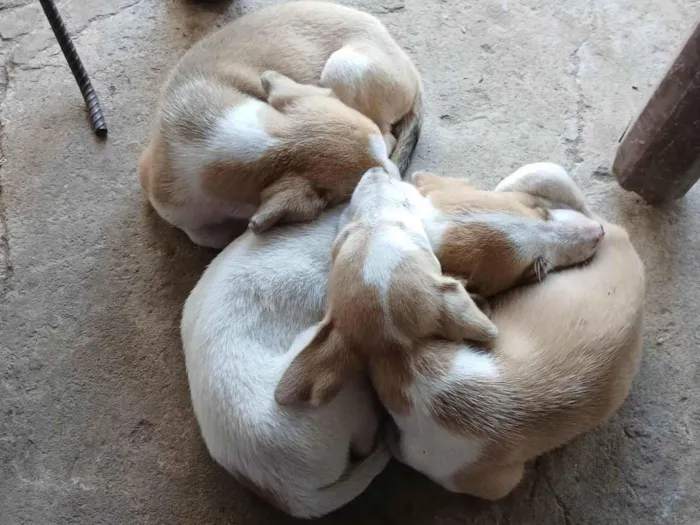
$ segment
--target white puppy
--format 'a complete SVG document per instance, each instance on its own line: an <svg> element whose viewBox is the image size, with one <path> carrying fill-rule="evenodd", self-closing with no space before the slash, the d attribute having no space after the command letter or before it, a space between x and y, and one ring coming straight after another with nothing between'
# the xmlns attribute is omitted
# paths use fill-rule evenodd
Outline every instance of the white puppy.
<svg viewBox="0 0 700 525"><path fill-rule="evenodd" d="M313 324L321 320L330 258L330 247L336 232L339 210L331 210L314 223L281 227L258 237L249 231L225 249L210 265L188 299L183 312L182 335L193 406L204 439L213 458L241 481L280 509L297 517L313 517L327 514L356 498L383 469L391 457L382 440L376 440L379 418L370 387L361 376L347 383L332 402L314 411L298 411L279 407L274 398L275 387L291 361L315 333ZM349 464L349 452L366 457L356 464Z"/></svg>

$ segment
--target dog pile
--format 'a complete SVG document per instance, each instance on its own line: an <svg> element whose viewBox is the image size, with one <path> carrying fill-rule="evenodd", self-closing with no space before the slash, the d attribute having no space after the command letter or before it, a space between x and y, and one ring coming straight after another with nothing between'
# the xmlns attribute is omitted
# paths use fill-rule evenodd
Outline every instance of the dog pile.
<svg viewBox="0 0 700 525"><path fill-rule="evenodd" d="M606 420L624 400L636 373L641 352L644 269L624 230L594 215L564 168L550 163L529 164L507 177L492 191L478 190L467 181L418 171L404 180L422 123L422 83L414 64L375 17L332 3L302 1L279 4L245 16L200 41L180 61L166 83L150 141L140 160L139 175L142 187L156 211L199 245L224 249L210 265L184 305L182 335L193 406L206 445L215 460L268 501L293 516L314 517L331 512L359 496L394 456L450 490L490 499L504 497L519 483L526 462ZM248 220L249 231L234 241L236 221Z"/></svg>

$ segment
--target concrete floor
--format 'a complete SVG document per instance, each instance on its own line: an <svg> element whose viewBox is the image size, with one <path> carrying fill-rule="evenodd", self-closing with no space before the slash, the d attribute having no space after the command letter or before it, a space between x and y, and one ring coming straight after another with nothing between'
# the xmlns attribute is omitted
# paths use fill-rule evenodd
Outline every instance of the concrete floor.
<svg viewBox="0 0 700 525"><path fill-rule="evenodd" d="M213 253L191 246L182 234L165 226L144 204L136 179L135 163L146 138L160 83L177 58L197 38L227 20L274 1L247 0L201 7L182 0L66 0L57 2L101 98L111 132L105 144L95 141L88 128L80 95L37 2L26 0L0 0L0 111L2 125L0 231L0 524L121 524L230 523L238 525L292 523L245 491L207 457L191 410L178 330L181 304ZM700 330L700 189L664 209L653 209L618 187L608 171L618 139L657 81L700 11L698 0L357 0L345 2L377 13L414 58L425 78L429 112L414 166L467 177L486 188L523 163L548 159L567 166L599 212L627 226L648 268L648 325L642 370L628 401L610 423L536 462L520 488L503 502L489 504L447 493L407 469L392 465L357 502L319 524L533 524L700 524Z"/></svg>

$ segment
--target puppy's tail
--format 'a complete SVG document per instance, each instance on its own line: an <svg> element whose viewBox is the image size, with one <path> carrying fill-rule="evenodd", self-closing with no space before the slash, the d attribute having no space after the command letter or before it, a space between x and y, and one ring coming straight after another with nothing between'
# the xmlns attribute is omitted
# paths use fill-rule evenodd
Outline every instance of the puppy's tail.
<svg viewBox="0 0 700 525"><path fill-rule="evenodd" d="M312 490L296 495L293 501L288 502L288 512L294 516L301 518L313 518L325 515L338 509L358 497L383 470L391 458L390 452L382 441L377 446L373 452L359 463L352 465L336 482L321 488Z"/></svg>
<svg viewBox="0 0 700 525"><path fill-rule="evenodd" d="M411 108L394 126L393 133L397 140L395 147L391 155L391 159L397 166L401 174L402 178L405 178L409 166L416 146L419 139L423 121L423 88L420 84L415 100Z"/></svg>

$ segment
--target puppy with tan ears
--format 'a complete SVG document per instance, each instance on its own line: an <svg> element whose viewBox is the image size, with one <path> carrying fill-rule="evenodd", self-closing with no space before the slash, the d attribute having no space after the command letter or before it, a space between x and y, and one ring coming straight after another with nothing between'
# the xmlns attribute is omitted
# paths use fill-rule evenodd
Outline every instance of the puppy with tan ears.
<svg viewBox="0 0 700 525"><path fill-rule="evenodd" d="M246 219L257 234L280 222L313 220L326 208L347 200L364 172L377 165L395 174L405 172L418 138L422 116L422 86L420 76L409 58L374 16L327 2L298 1L278 4L245 16L203 39L189 50L171 74L163 90L150 142L140 158L138 178L153 207L165 220L185 231L194 243L220 249L233 239L236 221Z"/></svg>
<svg viewBox="0 0 700 525"><path fill-rule="evenodd" d="M496 191L476 190L468 180L440 176L427 172L417 172L412 175L413 182L429 203L423 208L423 220L435 252L445 273L459 276L467 280L468 290L488 298L517 285L541 281L551 269L566 267L591 258L604 234L602 225L590 219L580 191L562 167L549 163L539 163L524 166L502 182Z"/></svg>
<svg viewBox="0 0 700 525"><path fill-rule="evenodd" d="M492 304L491 319L500 331L489 352L476 345L458 345L436 341L421 346L420 355L408 365L410 378L400 390L408 401L391 412L399 430L393 448L397 458L422 472L450 490L495 500L506 495L518 484L523 474L525 462L565 443L609 418L625 399L637 370L642 348L642 314L644 298L644 268L625 231L594 216L584 202L583 195L560 166L548 163L526 165L496 186L504 198L535 199L529 203L566 208L550 210L550 216L578 212L604 224L606 234L597 246L596 254L588 264L550 275L542 284L521 288L499 296ZM420 182L421 192L446 213L464 216L466 202L482 202L478 191L463 182L429 176ZM470 259L450 258L453 272L472 274ZM486 211L485 206L469 205L470 221ZM450 253L450 234L443 237L443 247Z"/></svg>
<svg viewBox="0 0 700 525"><path fill-rule="evenodd" d="M643 268L623 229L607 224L608 234L604 240L599 222L583 215L589 211L578 197L572 182L558 166L530 166L499 185L499 194L472 196L473 187L462 187L462 198L472 206L435 208L436 198L421 214L441 251L450 249L450 228L473 230L474 250L491 238L513 244L488 266L470 267L471 258L464 259L463 271L478 288L489 289L496 281L488 275L503 260L520 269L522 254L529 254L523 235L528 235L534 249L552 265L552 255L562 255L566 265L584 261L600 250L589 266L558 273L539 285L511 292L497 301L492 317L499 331L490 351L478 344L425 338L408 348L391 346L372 348L369 363L370 377L381 400L398 426L393 445L395 456L451 490L491 499L501 498L513 489L521 478L526 461L564 443L606 419L622 403L635 374L641 347L641 314L644 290ZM320 334L294 359L278 385L276 400L294 403L309 401L304 393L350 376L357 367L342 346L316 344ZM527 220L504 221L518 217L516 210L529 201L530 205L554 202L576 206L562 215L556 210L540 222L565 223L564 228L542 228L538 236L531 225L513 230L510 237L504 237L504 225L526 224ZM444 183L456 206L455 182L431 176L432 194Z"/></svg>
<svg viewBox="0 0 700 525"><path fill-rule="evenodd" d="M332 401L314 410L297 410L280 407L274 400L275 389L290 363L316 334L322 316L332 242L337 230L340 208L323 214L316 222L281 226L260 235L247 231L213 260L189 296L183 310L181 333L193 408L205 443L212 457L238 480L276 507L293 516L307 518L324 515L348 503L361 494L386 465L391 456L379 432L380 413L366 377L357 376L346 382Z"/></svg>
<svg viewBox="0 0 700 525"><path fill-rule="evenodd" d="M423 199L414 186L395 178L381 168L373 168L363 176L353 194L332 249L333 261L329 278L326 315L315 336L286 372L276 391L276 400L282 404L306 403L315 406L325 403L339 391L348 378L389 348L409 352L415 341L431 337L439 337L454 341L469 339L488 342L496 336L496 328L472 300L461 282L442 275L440 265L433 252L419 213Z"/></svg>

